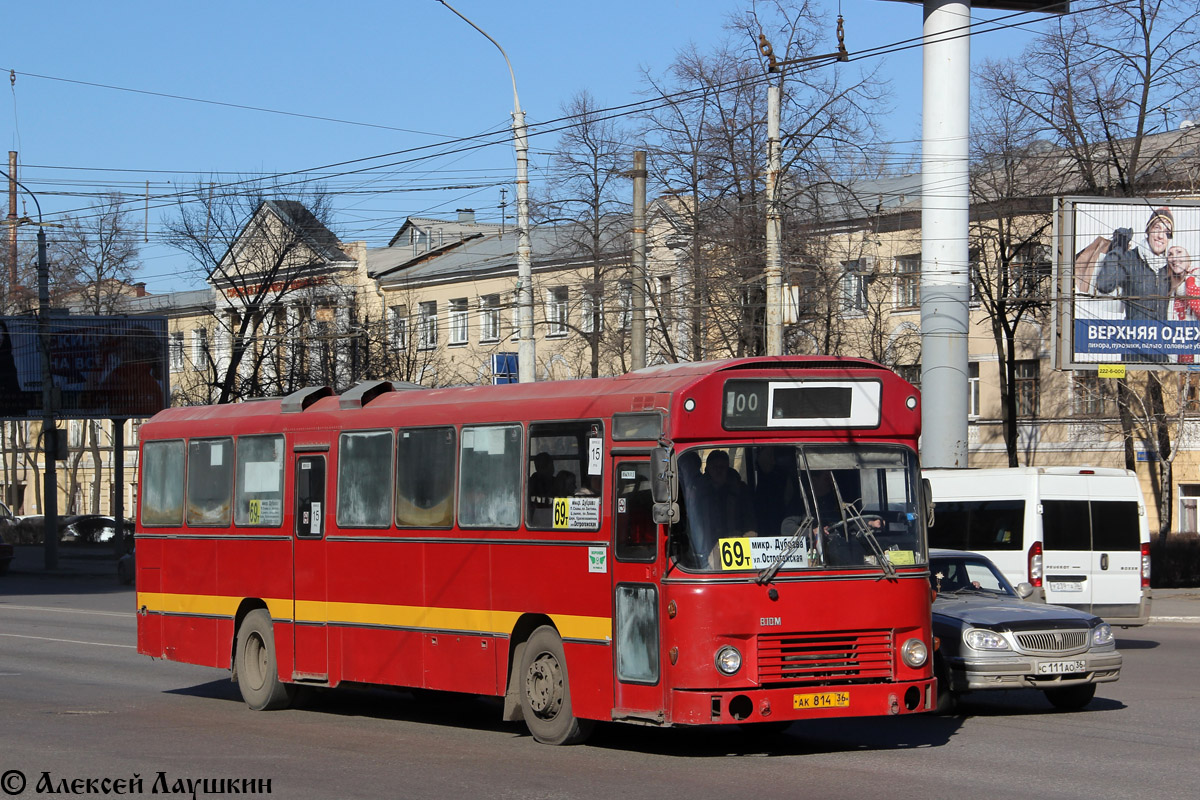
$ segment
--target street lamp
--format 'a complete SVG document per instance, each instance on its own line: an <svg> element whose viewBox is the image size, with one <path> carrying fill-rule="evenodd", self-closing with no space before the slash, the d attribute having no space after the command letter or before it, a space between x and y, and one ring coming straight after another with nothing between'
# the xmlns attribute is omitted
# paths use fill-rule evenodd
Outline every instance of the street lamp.
<svg viewBox="0 0 1200 800"><path fill-rule="evenodd" d="M512 81L514 98L513 125L514 143L517 161L517 231L518 235L517 254L518 277L516 293L519 312L518 369L518 379L521 384L535 381L535 367L536 349L533 337L532 310L532 282L531 249L529 230L528 167L528 142L524 113L520 106L514 72L509 58L499 43L470 20L443 0L438 1L490 41L501 53L508 67Z"/></svg>
<svg viewBox="0 0 1200 800"><path fill-rule="evenodd" d="M52 406L53 392L49 353L49 290L46 235L40 204L35 193L0 169L0 174L25 191L33 198L38 215L38 288L39 304L37 313L41 370L42 396L42 434L45 463L43 478L44 566L46 570L57 569L57 479L55 463L60 443ZM17 220L15 224L33 224L26 218Z"/></svg>

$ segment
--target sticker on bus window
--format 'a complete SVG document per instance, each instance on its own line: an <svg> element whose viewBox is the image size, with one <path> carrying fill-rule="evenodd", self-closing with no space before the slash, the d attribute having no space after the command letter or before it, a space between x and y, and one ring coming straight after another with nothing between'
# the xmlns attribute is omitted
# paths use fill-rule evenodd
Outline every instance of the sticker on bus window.
<svg viewBox="0 0 1200 800"><path fill-rule="evenodd" d="M607 572L607 549L604 547L589 547L588 552L588 564L590 573L603 573Z"/></svg>
<svg viewBox="0 0 1200 800"><path fill-rule="evenodd" d="M599 525L600 497L559 497L554 499L553 514L553 527L557 529L596 529Z"/></svg>
<svg viewBox="0 0 1200 800"><path fill-rule="evenodd" d="M720 539L718 545L720 563L723 570L737 570L764 569L782 560L782 568L803 568L808 566L808 554L803 545L793 548L795 541L793 537L732 537Z"/></svg>
<svg viewBox="0 0 1200 800"><path fill-rule="evenodd" d="M896 566L912 566L916 563L914 551L906 550L887 550L885 554L889 562Z"/></svg>
<svg viewBox="0 0 1200 800"><path fill-rule="evenodd" d="M321 534L321 502L313 502L311 505L311 519L310 534Z"/></svg>
<svg viewBox="0 0 1200 800"><path fill-rule="evenodd" d="M592 438L588 439L589 457L587 475L598 475L602 474L603 441L601 438Z"/></svg>

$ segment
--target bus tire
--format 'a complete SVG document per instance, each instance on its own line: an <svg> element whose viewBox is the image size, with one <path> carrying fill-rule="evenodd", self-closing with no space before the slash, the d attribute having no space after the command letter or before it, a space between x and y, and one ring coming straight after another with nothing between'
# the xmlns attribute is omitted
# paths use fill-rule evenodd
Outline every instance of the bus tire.
<svg viewBox="0 0 1200 800"><path fill-rule="evenodd" d="M1066 687L1044 690L1046 697L1056 709L1072 711L1080 710L1087 706L1095 696L1096 684L1091 683Z"/></svg>
<svg viewBox="0 0 1200 800"><path fill-rule="evenodd" d="M941 657L935 657L934 675L937 682L937 689L934 713L940 715L951 715L957 710L957 695L951 691L949 671Z"/></svg>
<svg viewBox="0 0 1200 800"><path fill-rule="evenodd" d="M536 742L554 745L567 745L580 743L586 739L594 726L594 721L577 719L572 712L567 669L561 638L553 627L543 626L533 631L524 648L519 676L521 708L526 725Z"/></svg>
<svg viewBox="0 0 1200 800"><path fill-rule="evenodd" d="M255 609L248 613L239 627L235 655L235 670L240 693L251 710L274 710L288 707L294 698L294 687L280 680L278 670L271 618L265 609Z"/></svg>

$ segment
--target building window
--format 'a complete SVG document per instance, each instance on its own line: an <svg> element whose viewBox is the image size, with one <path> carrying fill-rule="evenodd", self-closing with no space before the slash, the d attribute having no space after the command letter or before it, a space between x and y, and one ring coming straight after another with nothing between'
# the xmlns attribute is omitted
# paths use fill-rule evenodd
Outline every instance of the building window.
<svg viewBox="0 0 1200 800"><path fill-rule="evenodd" d="M565 336L567 332L567 326L568 300L569 296L567 287L560 286L548 289L546 295L547 335L553 337Z"/></svg>
<svg viewBox="0 0 1200 800"><path fill-rule="evenodd" d="M408 349L408 310L406 305L390 306L388 311L389 319L389 341L393 350L402 351Z"/></svg>
<svg viewBox="0 0 1200 800"><path fill-rule="evenodd" d="M920 304L920 278L921 254L899 256L895 260L896 284L896 308L917 308Z"/></svg>
<svg viewBox="0 0 1200 800"><path fill-rule="evenodd" d="M420 302L418 324L418 345L420 349L431 349L436 348L438 341L437 318L437 301Z"/></svg>
<svg viewBox="0 0 1200 800"><path fill-rule="evenodd" d="M981 416L980 405L980 389L979 362L969 362L968 369L968 400L969 406L968 413L969 417L975 418Z"/></svg>
<svg viewBox="0 0 1200 800"><path fill-rule="evenodd" d="M1098 378L1093 372L1074 376L1072 383L1072 414L1079 416L1104 416L1108 410L1108 401L1112 394L1107 380Z"/></svg>
<svg viewBox="0 0 1200 800"><path fill-rule="evenodd" d="M857 311L861 312L867 310L867 283L866 276L860 273L858 261L846 263L846 271L843 275L840 282L840 303L842 311Z"/></svg>
<svg viewBox="0 0 1200 800"><path fill-rule="evenodd" d="M673 304L673 291L672 276L666 275L657 277L657 289L654 300L660 322L664 325L668 325L674 321Z"/></svg>
<svg viewBox="0 0 1200 800"><path fill-rule="evenodd" d="M1179 483L1179 490L1180 495L1179 502L1180 507L1178 525L1178 532L1194 534L1200 531L1200 484L1191 484Z"/></svg>
<svg viewBox="0 0 1200 800"><path fill-rule="evenodd" d="M191 333L191 355L193 368L199 370L204 368L208 361L208 345L207 330L202 328L194 329Z"/></svg>
<svg viewBox="0 0 1200 800"><path fill-rule="evenodd" d="M479 297L480 321L480 342L494 342L500 339L500 298L498 294L493 294Z"/></svg>
<svg viewBox="0 0 1200 800"><path fill-rule="evenodd" d="M464 298L450 299L449 322L449 345L462 345L468 342L468 300Z"/></svg>
<svg viewBox="0 0 1200 800"><path fill-rule="evenodd" d="M632 281L624 280L619 283L618 293L619 313L619 330L627 330L631 327L632 321Z"/></svg>
<svg viewBox="0 0 1200 800"><path fill-rule="evenodd" d="M1018 416L1037 416L1039 407L1039 362L1033 358L1028 360L1019 360L1015 362L1015 384L1013 388L1013 397L1016 404L1016 412Z"/></svg>
<svg viewBox="0 0 1200 800"><path fill-rule="evenodd" d="M588 335L603 329L603 298L596 292L589 290L583 294L581 301L580 318L580 330Z"/></svg>
<svg viewBox="0 0 1200 800"><path fill-rule="evenodd" d="M171 332L169 342L169 352L170 370L174 372L184 370L184 337L183 332Z"/></svg>
<svg viewBox="0 0 1200 800"><path fill-rule="evenodd" d="M920 389L921 383L921 366L919 363L910 365L899 365L895 367L895 372L915 387Z"/></svg>

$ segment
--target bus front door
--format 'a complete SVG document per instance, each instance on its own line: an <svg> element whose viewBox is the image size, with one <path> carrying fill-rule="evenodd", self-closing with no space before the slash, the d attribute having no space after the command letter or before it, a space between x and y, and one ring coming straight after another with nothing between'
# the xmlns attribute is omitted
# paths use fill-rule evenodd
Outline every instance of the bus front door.
<svg viewBox="0 0 1200 800"><path fill-rule="evenodd" d="M661 614L662 602L659 584L661 555L658 526L653 522L650 484L651 461L622 459L613 463L614 487L612 570L613 581L614 697L614 717L618 719L642 719L658 722L664 721L664 705L661 656Z"/></svg>
<svg viewBox="0 0 1200 800"><path fill-rule="evenodd" d="M327 608L327 567L324 534L328 506L326 492L326 457L322 454L296 454L294 459L295 469L295 533L293 547L293 595L294 645L293 678L297 681L321 683L329 680Z"/></svg>

